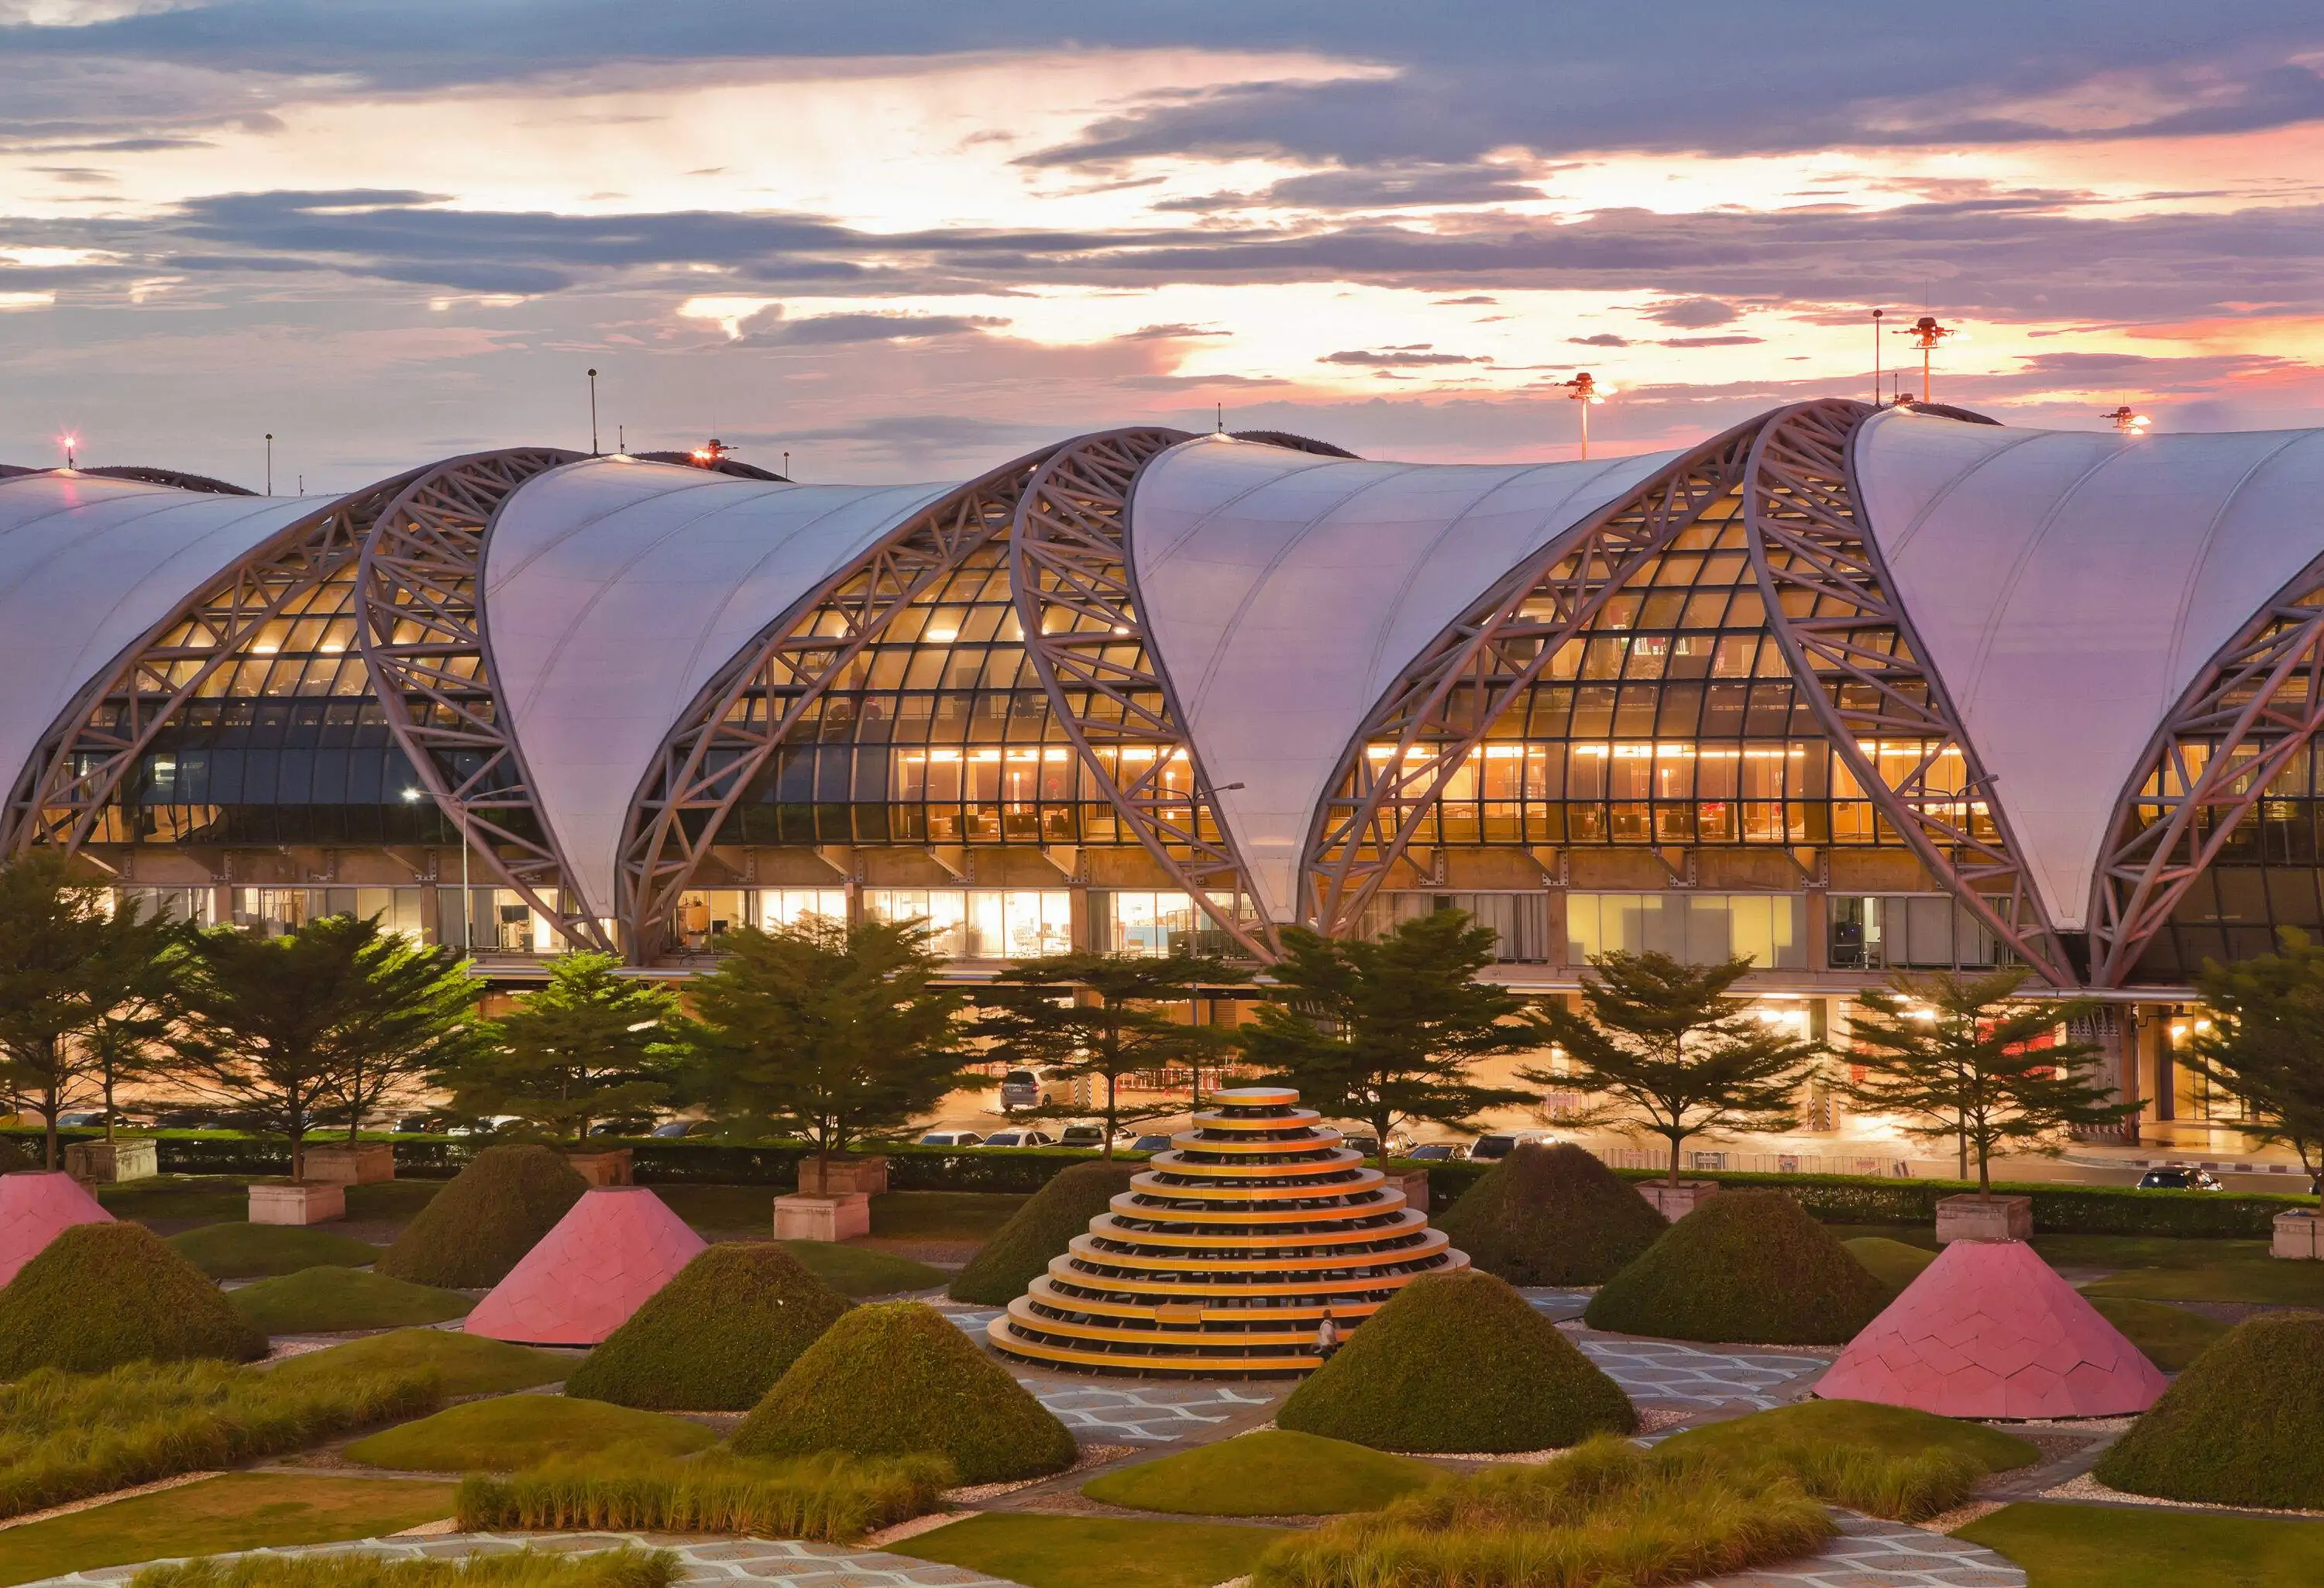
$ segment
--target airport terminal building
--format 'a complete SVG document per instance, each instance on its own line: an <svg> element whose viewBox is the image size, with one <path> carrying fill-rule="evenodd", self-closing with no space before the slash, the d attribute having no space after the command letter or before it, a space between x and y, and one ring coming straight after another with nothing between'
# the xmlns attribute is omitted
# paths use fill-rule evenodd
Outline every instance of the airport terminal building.
<svg viewBox="0 0 2324 1588"><path fill-rule="evenodd" d="M2324 690L2324 431L2131 437L2010 429L1959 411L1828 401L1784 407L1680 452L1532 466L1399 465L1290 436L1124 429L1060 441L968 482L869 487L796 484L735 464L512 449L427 465L339 499L273 499L159 470L0 470L0 755L14 779L1 843L65 849L116 887L165 899L181 917L267 928L349 908L475 954L508 980L572 944L677 973L705 963L721 931L813 913L927 917L964 978L1067 946L1153 953L1192 940L1264 961L1286 924L1352 935L1449 904L1495 927L1508 982L1554 993L1602 947L1754 956L1766 1009L1820 1031L1891 969L2024 964L2047 986L2098 993L2121 1085L2159 1119L2200 1119L2211 1102L2171 1057L2195 965L2265 950L2279 926L2324 929L2315 739Z"/></svg>

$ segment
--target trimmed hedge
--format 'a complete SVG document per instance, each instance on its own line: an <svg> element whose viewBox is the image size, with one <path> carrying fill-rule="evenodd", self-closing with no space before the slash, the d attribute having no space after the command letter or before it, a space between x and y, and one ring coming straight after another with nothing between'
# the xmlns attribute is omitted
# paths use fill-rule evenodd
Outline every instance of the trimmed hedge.
<svg viewBox="0 0 2324 1588"><path fill-rule="evenodd" d="M1668 1221L1628 1184L1586 1150L1567 1142L1549 1147L1521 1143L1434 1223L1478 1269L1517 1286L1600 1285L1643 1254L1668 1226Z"/></svg>
<svg viewBox="0 0 2324 1588"><path fill-rule="evenodd" d="M214 1358L243 1362L266 1354L267 1337L236 1314L216 1285L144 1226L126 1221L74 1225L63 1230L0 1291L0 1380L19 1378L44 1366L78 1373L101 1373L133 1362Z"/></svg>
<svg viewBox="0 0 2324 1588"><path fill-rule="evenodd" d="M1888 1304L1892 1293L1833 1236L1790 1199L1772 1191L1750 1190L1722 1193L1679 1221L1640 1258L1595 1293L1583 1316L1588 1327L1646 1336L1704 1342L1812 1344L1847 1343Z"/></svg>
<svg viewBox="0 0 2324 1588"><path fill-rule="evenodd" d="M1452 1454L1526 1451L1574 1445L1598 1432L1629 1433L1637 1427L1636 1414L1626 1394L1552 1323L1500 1279L1473 1271L1417 1278L1351 1333L1340 1351L1296 1388L1277 1414L1277 1426L1397 1452Z"/></svg>
<svg viewBox="0 0 2324 1588"><path fill-rule="evenodd" d="M589 1187L560 1154L540 1145L488 1147L421 1209L374 1265L377 1271L395 1279L447 1288L473 1288L496 1285L578 1201Z"/></svg>
<svg viewBox="0 0 2324 1588"><path fill-rule="evenodd" d="M858 1306L834 1323L796 1362L737 1428L729 1442L734 1454L779 1459L835 1451L860 1457L938 1455L950 1461L964 1484L979 1484L1038 1477L1064 1470L1077 1458L1076 1442L1061 1422L946 1317L923 1304L904 1302Z"/></svg>
<svg viewBox="0 0 2324 1588"><path fill-rule="evenodd" d="M2324 1445L2315 1432L2324 1422L2324 1316L2260 1315L2244 1321L2196 1358L2164 1394L2098 1463L2093 1473L2101 1482L2126 1491L2181 1500L2242 1506L2310 1510L2324 1508Z"/></svg>
<svg viewBox="0 0 2324 1588"><path fill-rule="evenodd" d="M724 1243L706 1248L593 1352L567 1379L566 1395L655 1410L745 1411L756 1405L801 1353L853 1305L802 1266L784 1246L770 1243Z"/></svg>
<svg viewBox="0 0 2324 1588"><path fill-rule="evenodd" d="M947 1294L954 1300L1004 1306L1025 1293L1033 1280L1047 1272L1050 1260L1066 1253L1071 1240L1086 1233L1093 1219L1107 1212L1112 1196L1127 1192L1140 1164L1099 1161L1071 1164L1039 1190L975 1254L952 1282Z"/></svg>

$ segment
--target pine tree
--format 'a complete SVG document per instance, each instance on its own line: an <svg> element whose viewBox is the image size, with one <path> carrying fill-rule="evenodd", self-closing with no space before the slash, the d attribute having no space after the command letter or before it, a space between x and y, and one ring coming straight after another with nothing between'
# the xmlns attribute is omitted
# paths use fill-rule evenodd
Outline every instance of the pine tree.
<svg viewBox="0 0 2324 1588"><path fill-rule="evenodd" d="M2237 1128L2246 1136L2291 1147L2313 1183L2324 1171L2324 949L2295 928L2282 930L2279 951L2225 965L2207 960L2194 981L2210 1018L2197 1023L2183 1061L2244 1103L2247 1113Z"/></svg>
<svg viewBox="0 0 2324 1588"><path fill-rule="evenodd" d="M682 1026L681 1003L675 991L654 982L616 974L620 961L603 954L568 953L550 961L549 984L524 996L512 1011L484 1024L456 1062L431 1077L451 1094L455 1108L474 1116L512 1115L549 1136L583 1140L591 1123L631 1116L650 1109L669 1094L679 1054L671 1040Z"/></svg>
<svg viewBox="0 0 2324 1588"><path fill-rule="evenodd" d="M2014 966L1971 978L1950 973L1895 975L1888 989L1859 994L1851 1026L1852 1049L1846 1057L1862 1076L1840 1087L1854 1105L1870 1112L1917 1115L1927 1122L1904 1127L1922 1139L1957 1139L1963 1178L1973 1156L1981 1198L1990 1198L1989 1159L2005 1143L2052 1151L2052 1139L2069 1127L2114 1125L2136 1111L2136 1103L2114 1103L2111 1088L2081 1074L2077 1066L2100 1050L2094 1045L2054 1040L2058 1027L2094 1007L2087 1002L2034 1002L2015 997L2027 972Z"/></svg>
<svg viewBox="0 0 2324 1588"><path fill-rule="evenodd" d="M1110 955L1084 951L1049 956L1016 965L979 997L985 1009L973 1033L992 1041L987 1058L1102 1081L1102 1102L1093 1109L1105 1120L1104 1157L1111 1158L1119 1126L1176 1112L1170 1106L1128 1107L1119 1096L1122 1076L1181 1064L1199 1066L1229 1045L1225 1032L1181 1020L1174 1006L1184 1005L1203 987L1244 979L1217 957L1180 954L1160 956ZM1085 1111L1061 1108L1039 1111L1058 1115Z"/></svg>
<svg viewBox="0 0 2324 1588"><path fill-rule="evenodd" d="M1542 1039L1522 1001L1501 987L1476 980L1476 973L1494 960L1496 934L1460 910L1440 910L1406 921L1377 941L1335 940L1296 927L1283 931L1284 956L1268 970L1271 998L1235 1036L1245 1057L1327 1116L1364 1120L1384 1146L1398 1121L1425 1121L1464 1129L1482 1110L1531 1102L1525 1092L1480 1086L1468 1079L1469 1069L1483 1057L1530 1050Z"/></svg>
<svg viewBox="0 0 2324 1588"><path fill-rule="evenodd" d="M724 1121L804 1134L825 1159L929 1110L950 1090L985 1084L964 1067L963 1032L955 1020L968 995L935 984L945 962L929 948L930 932L914 924L870 920L855 926L811 917L770 932L746 928L722 937L723 962L688 989L698 1020L680 1033L689 1053L689 1088Z"/></svg>
<svg viewBox="0 0 2324 1588"><path fill-rule="evenodd" d="M1634 955L1617 951L1592 956L1582 994L1586 1016L1555 1005L1542 1016L1546 1035L1571 1057L1572 1074L1561 1076L1529 1068L1520 1075L1536 1085L1572 1087L1601 1095L1582 1122L1624 1122L1662 1136L1668 1144L1669 1184L1679 1185L1682 1144L1688 1137L1710 1131L1779 1131L1794 1127L1794 1097L1821 1045L1757 1019L1729 990L1753 965L1748 956L1697 966L1653 950Z"/></svg>

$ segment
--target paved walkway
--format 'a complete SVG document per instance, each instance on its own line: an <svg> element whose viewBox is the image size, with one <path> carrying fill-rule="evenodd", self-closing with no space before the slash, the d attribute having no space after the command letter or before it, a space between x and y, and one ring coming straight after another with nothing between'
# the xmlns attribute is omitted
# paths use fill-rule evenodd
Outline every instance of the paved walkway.
<svg viewBox="0 0 2324 1588"><path fill-rule="evenodd" d="M2027 1588L2024 1570L1983 1546L1896 1523L1844 1515L1840 1519L1842 1532L1814 1556L1783 1565L1728 1574L1709 1581L1716 1588Z"/></svg>
<svg viewBox="0 0 2324 1588"><path fill-rule="evenodd" d="M1649 1407L1745 1406L1766 1410L1795 1399L1803 1381L1829 1366L1821 1358L1769 1353L1717 1352L1672 1342L1599 1336L1585 1333L1574 1335L1575 1343L1637 1403Z"/></svg>

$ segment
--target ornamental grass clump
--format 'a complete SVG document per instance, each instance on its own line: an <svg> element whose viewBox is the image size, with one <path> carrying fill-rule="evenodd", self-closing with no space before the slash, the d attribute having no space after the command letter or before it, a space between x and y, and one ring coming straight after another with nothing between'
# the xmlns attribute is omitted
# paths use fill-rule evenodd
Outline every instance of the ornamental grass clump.
<svg viewBox="0 0 2324 1588"><path fill-rule="evenodd" d="M1729 1191L1712 1198L1674 1224L1641 1257L1602 1287L1591 1299L1583 1318L1591 1328L1646 1336L1713 1343L1846 1343L1887 1305L1892 1293L1833 1236L1781 1191Z"/></svg>
<svg viewBox="0 0 2324 1588"><path fill-rule="evenodd" d="M1263 1556L1251 1576L1252 1588L1646 1588L1737 1572L1808 1554L1838 1530L1825 1508L1788 1475L1766 1465L1729 1466L1700 1457L1643 1450L1619 1436L1601 1436L1545 1465L1502 1466L1472 1477L1448 1479L1383 1508L1286 1538Z"/></svg>
<svg viewBox="0 0 2324 1588"><path fill-rule="evenodd" d="M0 1291L0 1381L18 1378L46 1366L77 1373L102 1372L134 1361L168 1362L208 1358L242 1362L265 1355L268 1338L236 1313L213 1282L143 1225L125 1221L73 1225L62 1231Z"/></svg>
<svg viewBox="0 0 2324 1588"><path fill-rule="evenodd" d="M842 1316L799 1357L733 1433L730 1444L738 1455L776 1459L837 1451L860 1457L937 1455L950 1462L963 1483L980 1484L1045 1476L1070 1466L1078 1454L1075 1441L1061 1422L946 1317L923 1304L905 1302L860 1306Z"/></svg>
<svg viewBox="0 0 2324 1588"><path fill-rule="evenodd" d="M757 1461L714 1452L689 1459L579 1461L550 1463L507 1476L471 1475L462 1482L455 1506L460 1530L571 1529L727 1534L844 1543L934 1510L943 1491L959 1480L954 1467L939 1456L860 1459L835 1453L781 1461Z"/></svg>
<svg viewBox="0 0 2324 1588"><path fill-rule="evenodd" d="M391 1419L426 1415L441 1402L434 1374L350 1373L286 1383L265 1372L215 1362L138 1362L91 1376L43 1369L0 1390L0 1517L11 1516L190 1471L219 1468L302 1448L333 1436Z"/></svg>
<svg viewBox="0 0 2324 1588"><path fill-rule="evenodd" d="M1629 1433L1637 1422L1628 1398L1553 1324L1501 1279L1470 1272L1417 1278L1351 1333L1337 1353L1295 1390L1277 1416L1280 1427L1392 1451L1454 1454L1526 1451L1573 1445L1598 1433Z"/></svg>
<svg viewBox="0 0 2324 1588"><path fill-rule="evenodd" d="M1434 1222L1477 1269L1517 1286L1588 1286L1602 1284L1645 1252L1669 1225L1664 1216L1591 1153L1567 1142L1547 1147L1526 1142L1517 1147Z"/></svg>
<svg viewBox="0 0 2324 1588"><path fill-rule="evenodd" d="M362 1554L244 1556L226 1561L208 1557L148 1566L132 1578L132 1588L670 1588L682 1575L681 1563L672 1552L626 1546L587 1554L546 1554L529 1549L497 1555L473 1554L465 1557L394 1560Z"/></svg>
<svg viewBox="0 0 2324 1588"><path fill-rule="evenodd" d="M2324 1445L2315 1436L2324 1418L2324 1317L2313 1314L2263 1315L2246 1319L2196 1358L2163 1395L2099 1460L2093 1473L2100 1482L2126 1491L2179 1500L2282 1509L2324 1509Z"/></svg>
<svg viewBox="0 0 2324 1588"><path fill-rule="evenodd" d="M747 1410L757 1404L799 1355L853 1304L803 1267L786 1247L770 1243L727 1243L705 1249L600 1345L566 1379L566 1395L647 1409L697 1411Z"/></svg>
<svg viewBox="0 0 2324 1588"><path fill-rule="evenodd" d="M498 1284L586 1193L588 1185L560 1154L539 1145L503 1145L485 1148L427 1204L376 1262L376 1271L398 1279L447 1288L484 1288Z"/></svg>
<svg viewBox="0 0 2324 1588"><path fill-rule="evenodd" d="M1087 1233L1092 1220L1108 1212L1111 1197L1130 1191L1132 1176L1145 1169L1144 1164L1099 1160L1074 1165L1061 1171L1028 1199L976 1253L953 1281L947 1293L953 1300L1003 1306L1026 1293L1032 1281L1047 1272L1050 1260L1065 1254L1073 1239Z"/></svg>

